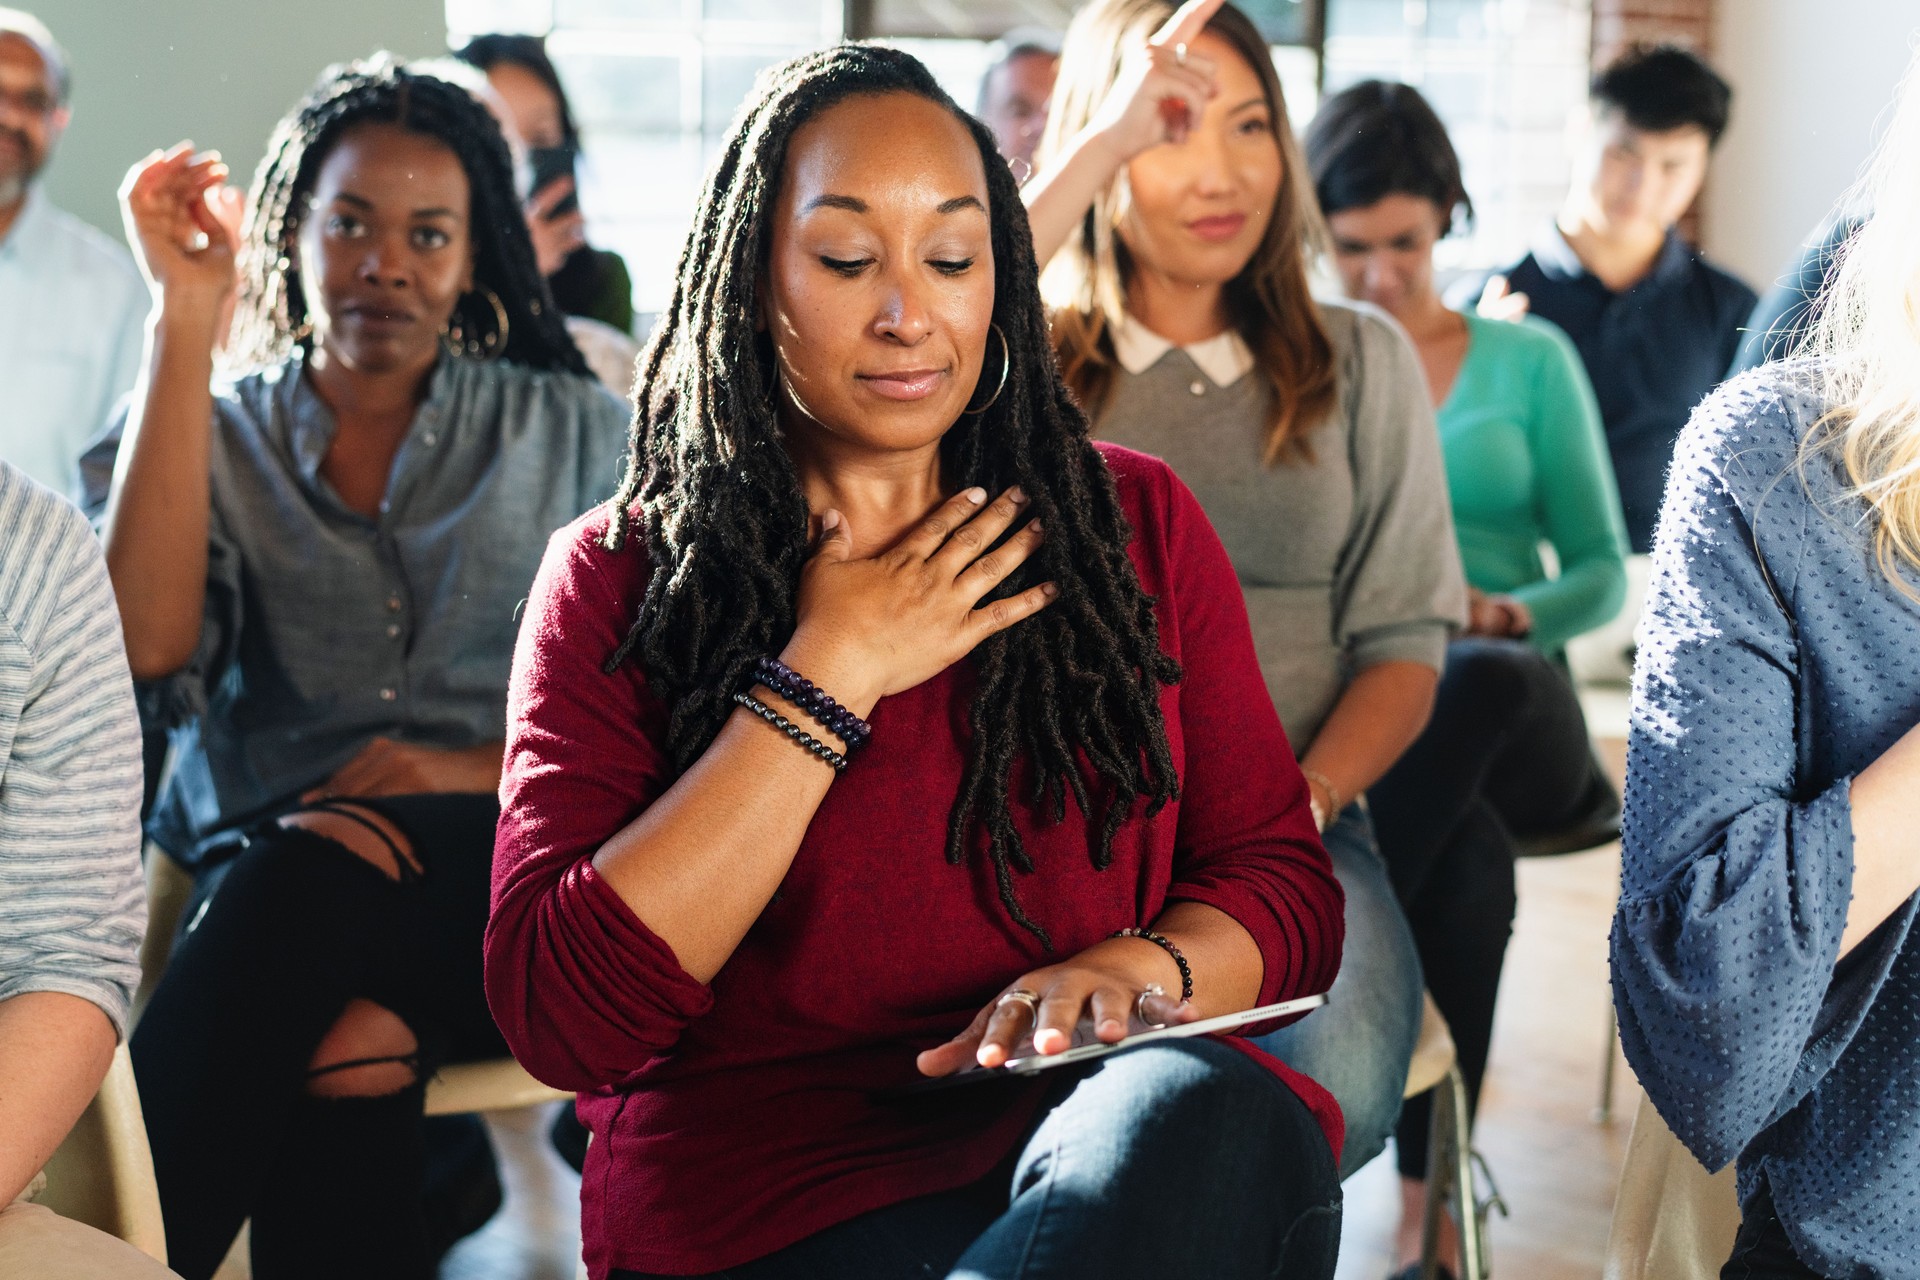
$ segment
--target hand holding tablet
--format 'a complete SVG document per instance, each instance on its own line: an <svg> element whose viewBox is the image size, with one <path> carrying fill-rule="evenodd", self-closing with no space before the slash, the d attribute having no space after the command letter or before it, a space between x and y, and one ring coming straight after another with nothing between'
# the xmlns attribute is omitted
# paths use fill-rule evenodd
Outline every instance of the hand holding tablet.
<svg viewBox="0 0 1920 1280"><path fill-rule="evenodd" d="M1042 1072L1067 1065L1082 1063L1158 1040L1225 1033L1249 1024L1305 1013L1328 1002L1326 994L1317 994L1209 1018L1155 1028L1134 1018L1124 1039L1108 1044L1095 1038L1091 1016L1080 1020L1070 1048L1053 1054L1036 1053L1029 1036L1017 1043L1004 1065L992 1068L975 1066L908 1085L907 1092L921 1092L1012 1078L1030 1078Z"/></svg>

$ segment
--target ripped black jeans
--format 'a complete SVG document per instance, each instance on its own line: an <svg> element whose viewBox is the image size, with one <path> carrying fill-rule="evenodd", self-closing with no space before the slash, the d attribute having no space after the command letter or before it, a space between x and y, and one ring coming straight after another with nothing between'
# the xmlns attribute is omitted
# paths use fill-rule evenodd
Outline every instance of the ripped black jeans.
<svg viewBox="0 0 1920 1280"><path fill-rule="evenodd" d="M498 802L486 794L446 794L354 801L387 817L408 838L422 873L397 880L331 840L269 820L251 828L239 853L200 874L173 956L130 1042L160 1189L171 1267L187 1280L210 1278L248 1217L257 1280L353 1276L358 1280L419 1280L432 1274L421 1207L424 1081L440 1063L503 1056L508 1053L486 1007L480 966ZM416 1082L395 1095L323 1099L309 1093L310 1065L322 1039L356 997L397 1013L419 1041Z"/></svg>

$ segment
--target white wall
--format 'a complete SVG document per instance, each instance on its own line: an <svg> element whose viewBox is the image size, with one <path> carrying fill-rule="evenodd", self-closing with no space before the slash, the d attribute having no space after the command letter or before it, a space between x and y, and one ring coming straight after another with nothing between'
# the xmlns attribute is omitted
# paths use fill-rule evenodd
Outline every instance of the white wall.
<svg viewBox="0 0 1920 1280"><path fill-rule="evenodd" d="M1920 7L1912 0L1718 0L1714 60L1735 88L1732 122L1717 153L1702 237L1710 254L1763 290L1859 175L1920 31Z"/></svg>
<svg viewBox="0 0 1920 1280"><path fill-rule="evenodd" d="M243 185L251 179L273 125L298 101L328 63L367 54L384 47L406 56L445 52L444 0L6 0L37 12L68 50L75 69L74 120L43 179L54 202L118 236L115 189L128 166L155 147L190 138L202 147L219 148Z"/></svg>

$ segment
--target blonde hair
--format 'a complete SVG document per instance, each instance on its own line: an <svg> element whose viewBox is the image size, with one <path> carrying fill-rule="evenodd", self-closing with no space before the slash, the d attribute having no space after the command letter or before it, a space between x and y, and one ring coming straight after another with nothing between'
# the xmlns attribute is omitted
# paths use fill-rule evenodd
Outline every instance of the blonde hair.
<svg viewBox="0 0 1920 1280"><path fill-rule="evenodd" d="M1845 205L1871 214L1850 240L1822 296L1806 349L1816 357L1829 409L1809 436L1807 448L1836 448L1854 495L1866 504L1874 518L1874 551L1881 570L1911 596L1916 594L1900 573L1901 566L1920 569L1920 57L1915 57L1898 92L1893 117L1864 176Z"/></svg>
<svg viewBox="0 0 1920 1280"><path fill-rule="evenodd" d="M1266 44L1250 20L1229 3L1214 16L1205 29L1227 41L1252 68L1264 90L1283 167L1279 196L1263 239L1245 268L1225 287L1229 316L1274 394L1263 461L1270 466L1285 458L1305 458L1304 437L1331 410L1337 393L1333 351L1308 285L1307 262L1326 244L1326 234L1304 158L1290 126L1281 87ZM1116 230L1131 208L1125 169L1096 198L1077 232L1058 253L1042 277L1042 293L1053 313L1053 338L1064 378L1090 417L1097 420L1112 387L1116 363L1110 331L1125 319L1125 295L1133 263ZM1074 18L1065 38L1053 103L1035 163L1041 167L1089 123L1117 80L1125 54L1163 25L1176 6L1166 0L1094 0Z"/></svg>

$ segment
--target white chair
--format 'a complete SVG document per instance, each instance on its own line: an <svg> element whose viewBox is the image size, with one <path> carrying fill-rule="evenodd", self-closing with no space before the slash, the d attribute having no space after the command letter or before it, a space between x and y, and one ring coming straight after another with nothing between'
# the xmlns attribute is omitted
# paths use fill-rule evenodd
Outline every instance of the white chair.
<svg viewBox="0 0 1920 1280"><path fill-rule="evenodd" d="M83 1223L122 1240L163 1265L167 1259L164 1227L150 1150L130 1057L124 1044L117 1048L100 1090L45 1169L47 1184L36 1201L62 1216Z"/></svg>
<svg viewBox="0 0 1920 1280"><path fill-rule="evenodd" d="M1711 1174L1684 1148L1642 1093L1623 1167L1608 1242L1604 1280L1715 1280L1732 1250L1740 1219L1733 1165Z"/></svg>
<svg viewBox="0 0 1920 1280"><path fill-rule="evenodd" d="M534 1079L511 1057L496 1060L443 1066L426 1088L425 1114L436 1116L532 1107L555 1101L571 1100L575 1095L548 1086Z"/></svg>
<svg viewBox="0 0 1920 1280"><path fill-rule="evenodd" d="M1451 1208L1459 1233L1462 1268L1458 1280L1490 1280L1491 1264L1487 1235L1489 1213L1496 1207L1504 1217L1508 1211L1482 1160L1471 1146L1468 1096L1450 1030L1430 995L1423 995L1423 1017L1403 1096L1408 1099L1431 1090L1433 1095L1420 1278L1438 1280L1443 1262L1438 1251L1443 1215ZM1478 1190L1483 1179L1488 1189L1484 1198Z"/></svg>

